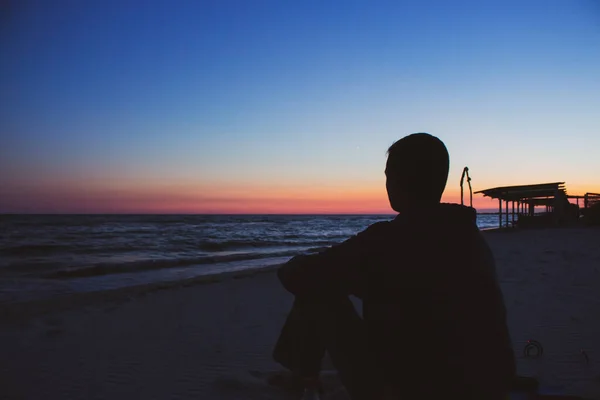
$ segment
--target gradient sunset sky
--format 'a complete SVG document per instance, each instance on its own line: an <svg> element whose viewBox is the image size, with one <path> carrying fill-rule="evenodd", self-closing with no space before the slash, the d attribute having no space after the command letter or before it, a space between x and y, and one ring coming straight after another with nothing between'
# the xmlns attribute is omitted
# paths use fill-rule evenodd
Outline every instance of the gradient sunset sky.
<svg viewBox="0 0 600 400"><path fill-rule="evenodd" d="M594 0L482 1L252 1L16 1L1 10L0 31L0 212L281 213L390 213L384 185L385 151L396 139L414 132L428 132L444 140L451 154L451 171L444 201L459 202L459 181L463 166L470 168L474 190L506 185L565 181L569 193L600 192L600 5ZM477 208L496 208L498 203L475 196Z"/></svg>

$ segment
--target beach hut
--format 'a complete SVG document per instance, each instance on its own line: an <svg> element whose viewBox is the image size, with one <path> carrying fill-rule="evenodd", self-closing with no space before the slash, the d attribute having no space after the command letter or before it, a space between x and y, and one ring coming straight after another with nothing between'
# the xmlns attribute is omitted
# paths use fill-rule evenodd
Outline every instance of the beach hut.
<svg viewBox="0 0 600 400"><path fill-rule="evenodd" d="M503 201L505 204L505 210L504 215L506 227L513 226L517 224L524 225L523 222L528 225L544 225L552 223L557 214L563 214L567 213L568 205L568 198L563 181L550 183L496 187L475 192L475 194L482 194L487 197L498 199L499 209L499 227L502 228L503 224ZM536 217L534 209L539 206L546 207L546 213ZM515 214L518 218L515 222ZM555 215L548 215L551 213Z"/></svg>

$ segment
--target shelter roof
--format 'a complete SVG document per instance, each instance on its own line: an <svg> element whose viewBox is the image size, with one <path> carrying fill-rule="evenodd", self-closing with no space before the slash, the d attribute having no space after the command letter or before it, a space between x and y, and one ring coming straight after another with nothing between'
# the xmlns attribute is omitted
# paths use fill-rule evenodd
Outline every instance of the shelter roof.
<svg viewBox="0 0 600 400"><path fill-rule="evenodd" d="M564 187L564 182L556 182L554 183L550 183L526 185L496 187L475 192L476 194L481 193L485 196L506 201L515 201L527 199L536 199L541 198L554 197L558 191L566 195L566 191Z"/></svg>

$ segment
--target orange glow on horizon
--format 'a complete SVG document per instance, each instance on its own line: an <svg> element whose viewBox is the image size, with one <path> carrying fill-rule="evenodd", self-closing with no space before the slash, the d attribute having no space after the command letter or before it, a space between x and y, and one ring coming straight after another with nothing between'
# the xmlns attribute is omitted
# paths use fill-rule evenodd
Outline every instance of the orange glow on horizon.
<svg viewBox="0 0 600 400"><path fill-rule="evenodd" d="M123 181L67 181L51 184L21 182L10 186L0 195L0 212L37 213L118 213L255 214L395 214L388 202L385 185L382 181L353 182L338 182L331 184L305 182L281 184L272 183L230 182L225 181L208 183L194 182L147 182ZM494 211L498 209L498 201L473 193L473 206L479 210ZM445 191L442 201L461 204L460 189L454 185ZM568 193L581 195L587 192L600 192L600 186L567 185ZM464 204L469 206L469 192L465 187Z"/></svg>
<svg viewBox="0 0 600 400"><path fill-rule="evenodd" d="M2 203L21 212L78 213L145 213L226 214L395 214L389 204L384 186L372 184L363 186L359 188L346 185L333 186L313 185L280 186L270 185L232 185L208 186L173 184L164 184L142 187L137 186L115 185L111 188L87 187L79 185L61 185L61 187L28 187L14 192ZM495 209L498 203L478 195L473 195L473 206L480 209ZM460 192L456 190L447 190L442 198L442 202L460 203ZM469 195L467 191L464 197L465 205L469 205Z"/></svg>

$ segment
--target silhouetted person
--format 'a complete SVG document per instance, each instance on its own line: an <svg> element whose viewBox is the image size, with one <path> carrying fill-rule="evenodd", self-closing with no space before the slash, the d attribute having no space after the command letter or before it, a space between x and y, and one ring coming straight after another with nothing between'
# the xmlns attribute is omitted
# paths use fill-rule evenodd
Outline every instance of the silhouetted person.
<svg viewBox="0 0 600 400"><path fill-rule="evenodd" d="M449 167L449 157L445 145L433 135L418 133L402 138L389 147L386 168L386 186L391 207L400 214L392 221L375 223L353 237L318 254L294 257L279 269L278 276L284 287L296 297L274 351L274 359L307 382L315 382L320 372L322 358L327 350L344 385L354 400L388 398L417 399L505 399L515 374L515 362L506 322L506 312L502 294L497 281L492 253L476 225L476 211L472 208L455 204L441 204L440 200L446 184ZM350 294L362 299L364 319L359 316L349 298Z"/></svg>

